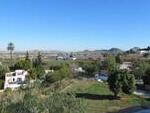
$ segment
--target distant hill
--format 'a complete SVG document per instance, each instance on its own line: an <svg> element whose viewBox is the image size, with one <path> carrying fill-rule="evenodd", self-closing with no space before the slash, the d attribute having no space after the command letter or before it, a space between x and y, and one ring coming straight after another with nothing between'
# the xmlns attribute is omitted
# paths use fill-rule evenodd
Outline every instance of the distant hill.
<svg viewBox="0 0 150 113"><path fill-rule="evenodd" d="M106 50L108 49L96 50L92 51L88 50L84 50L84 51L78 53L91 53L104 54L117 54L125 52L120 49L116 48L112 48L110 49Z"/></svg>
<svg viewBox="0 0 150 113"><path fill-rule="evenodd" d="M107 51L112 54L117 54L122 53L124 52L120 49L116 48L112 48L109 50Z"/></svg>

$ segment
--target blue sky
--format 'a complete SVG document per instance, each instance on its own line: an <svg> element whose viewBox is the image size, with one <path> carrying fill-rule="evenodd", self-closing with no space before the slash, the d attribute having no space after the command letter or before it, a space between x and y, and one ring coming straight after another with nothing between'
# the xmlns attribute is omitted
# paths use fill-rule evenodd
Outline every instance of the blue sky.
<svg viewBox="0 0 150 113"><path fill-rule="evenodd" d="M8 42L12 42L16 45L16 50L40 49L51 50L60 50L69 51L89 49L105 49L113 47L117 47L123 49L127 49L135 46L142 47L148 46L150 43L150 0L0 0L0 49L5 49L8 43Z"/></svg>

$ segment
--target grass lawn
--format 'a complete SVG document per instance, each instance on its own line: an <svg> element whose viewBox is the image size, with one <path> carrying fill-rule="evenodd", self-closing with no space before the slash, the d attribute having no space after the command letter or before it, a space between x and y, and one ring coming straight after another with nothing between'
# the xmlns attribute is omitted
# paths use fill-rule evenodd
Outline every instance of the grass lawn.
<svg viewBox="0 0 150 113"><path fill-rule="evenodd" d="M84 100L87 104L87 113L110 113L115 112L115 113L120 110L126 108L134 106L146 104L148 101L145 100L145 99L132 95L129 96L124 94L121 94L121 99L119 99L117 100L112 98L112 92L110 92L108 86L104 83L99 83L95 81L81 80L75 80L75 82L70 86L66 89L65 88L65 92L73 91L74 92L77 94L77 97L81 98L85 99Z"/></svg>

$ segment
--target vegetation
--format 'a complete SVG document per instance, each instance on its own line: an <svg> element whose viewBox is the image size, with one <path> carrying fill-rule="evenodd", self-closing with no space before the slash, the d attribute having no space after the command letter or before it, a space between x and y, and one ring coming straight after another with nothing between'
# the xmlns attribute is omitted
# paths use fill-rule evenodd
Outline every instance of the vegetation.
<svg viewBox="0 0 150 113"><path fill-rule="evenodd" d="M71 85L64 91L67 92L75 92L78 98L83 98L87 105L87 108L86 113L118 113L118 111L129 107L138 106L142 106L146 104L150 103L150 101L140 97L133 95L128 95L121 93L120 94L120 98L116 99L112 94L112 93L109 89L108 85L104 83L100 83L95 81L85 80L75 80L72 85Z"/></svg>
<svg viewBox="0 0 150 113"><path fill-rule="evenodd" d="M14 64L14 65L10 67L11 70L15 70L20 69L29 70L31 67L31 62L27 60L20 60L18 61Z"/></svg>
<svg viewBox="0 0 150 113"><path fill-rule="evenodd" d="M142 61L138 61L134 63L133 71L136 79L142 79L145 74L146 70L150 67L150 64L148 62Z"/></svg>
<svg viewBox="0 0 150 113"><path fill-rule="evenodd" d="M150 85L150 67L146 69L148 70L145 71L145 75L143 76L143 80L145 85Z"/></svg>
<svg viewBox="0 0 150 113"><path fill-rule="evenodd" d="M134 84L136 84L134 75L129 73L125 70L124 72L123 70L122 77L122 91L127 94L131 94L135 91L136 87L136 85Z"/></svg>
<svg viewBox="0 0 150 113"><path fill-rule="evenodd" d="M121 91L122 83L121 78L121 74L117 71L114 72L110 75L112 76L109 76L108 82L110 90L113 92L115 97L119 96L118 95Z"/></svg>
<svg viewBox="0 0 150 113"><path fill-rule="evenodd" d="M0 65L0 89L3 89L5 77L5 73L9 71L9 69L5 66Z"/></svg>
<svg viewBox="0 0 150 113"><path fill-rule="evenodd" d="M1 96L0 103L0 112L5 113L48 113L85 113L85 105L84 101L88 103L88 108L87 112L91 113L108 112L117 111L122 108L131 106L140 105L144 102L149 102L142 98L137 97L132 94L135 89L135 79L143 79L145 84L150 84L150 63L145 61L140 61L136 62L133 68L133 72L132 73L126 70L119 70L118 64L123 63L119 53L117 56L110 55L106 55L105 59L100 64L99 62L90 60L86 61L81 61L77 63L78 67L81 66L85 71L85 77L94 77L95 73L99 72L101 70L109 71L110 75L108 81L108 85L105 83L97 83L96 81L92 81L88 79L86 80L73 80L76 81L68 85L64 85L63 80L67 78L72 78L72 69L70 65L76 63L69 61L63 61L45 62L43 61L41 53L39 52L36 58L31 61L28 52L27 52L24 59L18 60L12 66L11 64L10 70L23 69L29 71L29 79L33 79L36 81L40 81L36 85L32 84L29 84L25 87L21 87L20 90L14 92L7 89ZM4 76L8 69L2 66L0 68L0 88L3 88L4 82ZM10 51L11 59L12 61L12 53L14 49L14 44L10 43L8 46L8 50ZM55 70L54 71L46 74L45 69ZM55 89L51 90L51 88L52 87ZM119 96L121 98L115 98Z"/></svg>
<svg viewBox="0 0 150 113"><path fill-rule="evenodd" d="M116 58L114 56L110 55L108 55L105 60L101 63L101 68L102 70L106 70L110 73L117 69L118 69L118 64L117 66Z"/></svg>
<svg viewBox="0 0 150 113"><path fill-rule="evenodd" d="M134 75L130 74L125 70L122 70L118 71L114 71L111 75L110 77L109 75L108 84L110 89L114 94L114 95L116 98L121 91L122 91L127 94L132 94L134 92L135 88L135 79Z"/></svg>
<svg viewBox="0 0 150 113"><path fill-rule="evenodd" d="M70 94L53 92L52 91L50 95L46 95L41 92L43 92L43 88L40 86L39 85L37 86L32 85L24 89L20 89L20 90L14 92L10 91L4 92L4 94L0 96L4 98L2 99L1 97L0 102L0 112L3 113L85 113L85 105L81 98L80 100L73 95L75 94Z"/></svg>
<svg viewBox="0 0 150 113"><path fill-rule="evenodd" d="M119 54L116 56L115 57L116 63L121 64L122 62L121 55Z"/></svg>
<svg viewBox="0 0 150 113"><path fill-rule="evenodd" d="M79 62L79 67L80 65L83 69L84 71L85 69L86 75L87 75L91 77L93 77L95 72L96 72L100 69L98 69L98 64L95 62Z"/></svg>
<svg viewBox="0 0 150 113"><path fill-rule="evenodd" d="M61 82L64 78L68 78L71 77L72 73L71 75L71 72L69 68L69 65L65 64L62 64L60 69L55 71L56 72L50 73L48 73L45 77L44 83L47 85L51 85L49 84L53 83L57 81L60 81L60 85L61 83Z"/></svg>

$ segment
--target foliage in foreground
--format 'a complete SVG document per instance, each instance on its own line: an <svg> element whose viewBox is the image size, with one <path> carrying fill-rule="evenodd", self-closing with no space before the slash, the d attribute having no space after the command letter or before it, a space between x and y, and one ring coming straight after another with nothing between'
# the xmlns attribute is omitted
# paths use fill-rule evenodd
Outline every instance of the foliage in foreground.
<svg viewBox="0 0 150 113"><path fill-rule="evenodd" d="M50 95L46 95L42 94L42 88L36 87L38 88L31 88L30 86L30 89L21 90L13 92L11 91L4 92L3 97L4 98L0 100L0 113L85 113L85 107L83 102L81 99L77 99L73 94L69 94L56 92L51 92L51 94Z"/></svg>

